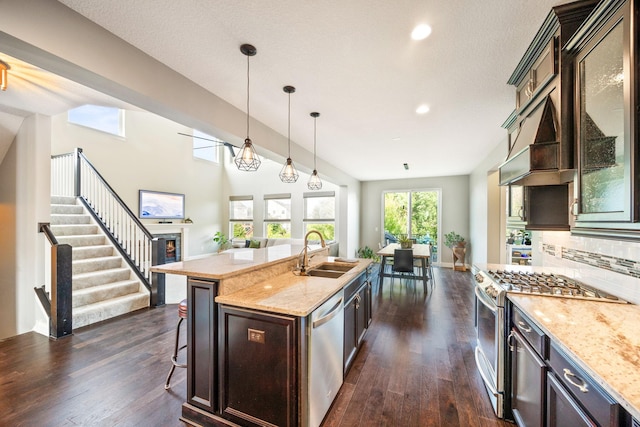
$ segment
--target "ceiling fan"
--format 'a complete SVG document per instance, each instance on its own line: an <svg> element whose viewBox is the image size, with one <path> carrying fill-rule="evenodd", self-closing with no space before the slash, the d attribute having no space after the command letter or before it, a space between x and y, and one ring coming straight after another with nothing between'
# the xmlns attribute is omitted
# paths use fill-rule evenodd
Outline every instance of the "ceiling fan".
<svg viewBox="0 0 640 427"><path fill-rule="evenodd" d="M215 143L215 145L199 147L194 147L194 150L197 149L214 148L212 147L223 146L228 147L231 153L232 157L235 157L235 153L234 148L239 148L229 143L224 141L202 137L179 132L176 132L180 135L203 140L210 141Z"/></svg>

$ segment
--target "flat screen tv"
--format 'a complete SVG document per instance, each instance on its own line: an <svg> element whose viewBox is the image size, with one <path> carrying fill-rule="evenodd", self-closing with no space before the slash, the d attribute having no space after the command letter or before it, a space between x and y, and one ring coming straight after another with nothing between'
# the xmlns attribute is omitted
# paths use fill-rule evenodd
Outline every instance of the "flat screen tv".
<svg viewBox="0 0 640 427"><path fill-rule="evenodd" d="M185 198L184 194L171 193L145 190L139 190L139 218L144 219L185 219Z"/></svg>

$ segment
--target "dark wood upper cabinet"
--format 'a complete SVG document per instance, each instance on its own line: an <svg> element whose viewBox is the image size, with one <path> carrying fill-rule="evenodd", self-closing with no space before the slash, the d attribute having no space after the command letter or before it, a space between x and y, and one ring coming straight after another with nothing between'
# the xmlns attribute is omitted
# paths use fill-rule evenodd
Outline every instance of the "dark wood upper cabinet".
<svg viewBox="0 0 640 427"><path fill-rule="evenodd" d="M588 234L638 238L640 228L638 206L638 138L637 121L638 96L636 87L637 71L637 47L638 33L636 20L638 5L634 0L611 0L601 2L565 47L565 52L572 57L575 94L575 133L577 145L577 171L574 191L576 198L573 208L575 224L571 231L576 234Z"/></svg>
<svg viewBox="0 0 640 427"><path fill-rule="evenodd" d="M574 153L575 149L573 116L574 88L571 58L562 50L563 44L568 41L596 6L598 0L586 0L553 7L507 83L516 87L516 108L504 124L509 133L508 156L499 169L501 185L509 185L509 226L519 225L528 230L570 230L569 199L569 183L573 181L575 174Z"/></svg>

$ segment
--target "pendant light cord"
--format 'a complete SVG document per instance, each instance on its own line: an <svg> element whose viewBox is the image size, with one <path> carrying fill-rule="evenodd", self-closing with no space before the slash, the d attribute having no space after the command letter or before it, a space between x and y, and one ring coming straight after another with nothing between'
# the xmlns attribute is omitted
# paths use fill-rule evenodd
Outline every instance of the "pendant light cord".
<svg viewBox="0 0 640 427"><path fill-rule="evenodd" d="M290 159L290 116L291 98L291 94L289 91L288 96L288 156Z"/></svg>
<svg viewBox="0 0 640 427"><path fill-rule="evenodd" d="M314 117L314 172L317 168L316 167L316 146L317 132L316 127L317 119L318 118Z"/></svg>
<svg viewBox="0 0 640 427"><path fill-rule="evenodd" d="M250 56L248 55L247 55L247 122L246 126L247 130L247 139L249 139L249 124L250 120L249 103L250 80L249 65L250 60Z"/></svg>

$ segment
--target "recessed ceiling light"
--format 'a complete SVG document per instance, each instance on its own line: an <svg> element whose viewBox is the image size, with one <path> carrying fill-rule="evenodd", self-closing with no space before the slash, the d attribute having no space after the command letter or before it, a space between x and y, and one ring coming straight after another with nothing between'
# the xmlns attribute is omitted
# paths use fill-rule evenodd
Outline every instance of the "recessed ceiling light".
<svg viewBox="0 0 640 427"><path fill-rule="evenodd" d="M426 38L431 34L432 30L430 26L426 24L420 24L414 28L411 34L411 38L414 40L422 40Z"/></svg>
<svg viewBox="0 0 640 427"><path fill-rule="evenodd" d="M428 105L421 105L416 109L416 113L419 114L425 114L430 111L430 109Z"/></svg>

